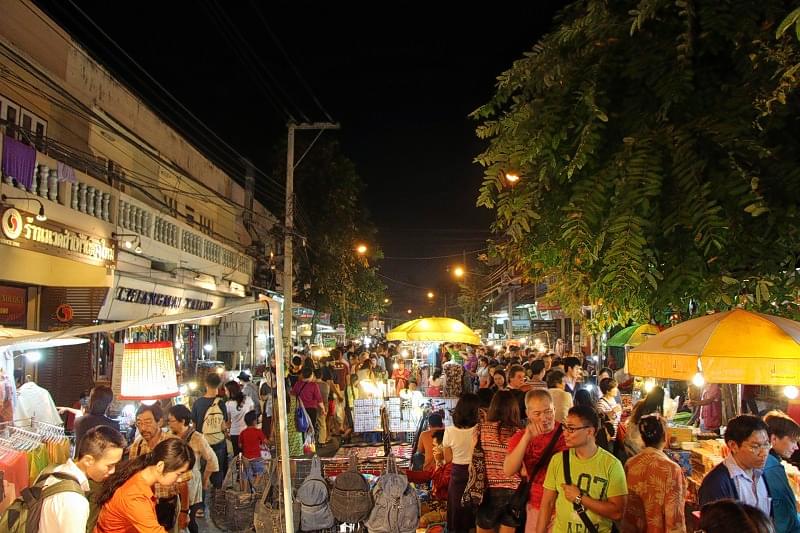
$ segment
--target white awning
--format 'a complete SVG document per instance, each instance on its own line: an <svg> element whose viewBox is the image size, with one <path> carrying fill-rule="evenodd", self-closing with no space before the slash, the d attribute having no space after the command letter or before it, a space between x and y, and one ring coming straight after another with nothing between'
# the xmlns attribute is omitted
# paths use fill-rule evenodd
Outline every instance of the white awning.
<svg viewBox="0 0 800 533"><path fill-rule="evenodd" d="M153 326L183 323L196 321L208 318L215 318L237 313L254 312L268 309L269 305L266 301L244 303L211 310L193 311L169 315L154 315L141 319L105 323L92 326L78 327L52 332L39 332L35 334L13 338L0 339L0 349L4 348L17 351L16 345L22 346L26 344L52 341L65 337L71 337L87 335L98 333L109 333L134 327Z"/></svg>

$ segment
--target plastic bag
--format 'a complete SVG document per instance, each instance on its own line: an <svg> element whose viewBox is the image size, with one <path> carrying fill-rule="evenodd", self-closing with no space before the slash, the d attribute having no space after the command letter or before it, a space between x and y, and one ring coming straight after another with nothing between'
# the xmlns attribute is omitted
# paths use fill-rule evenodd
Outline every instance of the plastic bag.
<svg viewBox="0 0 800 533"><path fill-rule="evenodd" d="M315 435L313 430L309 430L305 435L304 445L303 448L304 454L309 455L313 455L316 453L315 440Z"/></svg>

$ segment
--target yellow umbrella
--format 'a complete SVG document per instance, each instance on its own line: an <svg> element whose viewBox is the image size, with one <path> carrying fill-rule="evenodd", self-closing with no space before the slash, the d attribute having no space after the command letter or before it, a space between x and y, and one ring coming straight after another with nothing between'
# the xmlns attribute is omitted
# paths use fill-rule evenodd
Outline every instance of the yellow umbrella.
<svg viewBox="0 0 800 533"><path fill-rule="evenodd" d="M445 342L462 343L476 345L480 344L480 337L466 325L456 319L437 317L430 317L409 321L391 330L386 337L389 341L424 342Z"/></svg>
<svg viewBox="0 0 800 533"><path fill-rule="evenodd" d="M764 385L796 385L800 380L800 323L780 317L737 309L704 316L674 326L650 338L628 353L628 371L635 375L684 380L690 379L700 369L707 382L718 383Z"/></svg>

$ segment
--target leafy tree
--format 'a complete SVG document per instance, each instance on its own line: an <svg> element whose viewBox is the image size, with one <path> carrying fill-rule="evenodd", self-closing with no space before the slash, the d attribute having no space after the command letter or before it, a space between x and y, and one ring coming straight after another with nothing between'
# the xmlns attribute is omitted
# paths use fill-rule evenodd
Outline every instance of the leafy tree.
<svg viewBox="0 0 800 533"><path fill-rule="evenodd" d="M701 311L743 303L752 308L792 316L798 316L798 280L800 173L800 142L797 99L792 97L797 82L789 71L800 60L796 43L787 35L775 40L776 25L788 15L782 0L580 0L562 10L556 28L499 77L495 96L471 115L481 122L476 133L490 144L476 159L486 170L477 204L497 210L493 229L507 239L497 249L533 280L555 274L550 290L573 315L581 305L596 305L593 327L598 329L675 311L685 313L691 301ZM511 170L523 177L512 187L504 177Z"/></svg>
<svg viewBox="0 0 800 533"><path fill-rule="evenodd" d="M296 220L298 231L302 236L295 248L297 270L296 285L300 301L319 312L330 312L333 324L344 324L349 335L360 332L360 322L370 315L381 312L386 286L378 279L376 266L370 262L381 258L381 252L374 244L377 230L362 202L364 184L351 161L342 154L338 142L330 138L315 144L295 168ZM370 243L369 257L360 257L355 250L356 244L362 242ZM309 146L304 144L308 140L297 138L296 153L303 154ZM278 176L286 170L278 163L275 171ZM285 149L275 151L285 155Z"/></svg>

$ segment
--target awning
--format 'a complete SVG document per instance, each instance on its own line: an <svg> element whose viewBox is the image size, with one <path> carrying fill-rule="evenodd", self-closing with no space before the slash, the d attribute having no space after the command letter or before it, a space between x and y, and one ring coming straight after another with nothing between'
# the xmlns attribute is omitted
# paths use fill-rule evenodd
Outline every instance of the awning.
<svg viewBox="0 0 800 533"><path fill-rule="evenodd" d="M8 339L0 339L0 348L6 347L19 343L44 342L64 337L89 335L97 333L109 333L134 327L143 326L155 326L191 322L209 318L216 318L236 313L254 312L269 309L268 301L261 301L234 305L212 310L193 311L169 315L153 315L141 319L112 322L90 326L70 328L64 330L51 332L43 332L32 335Z"/></svg>

